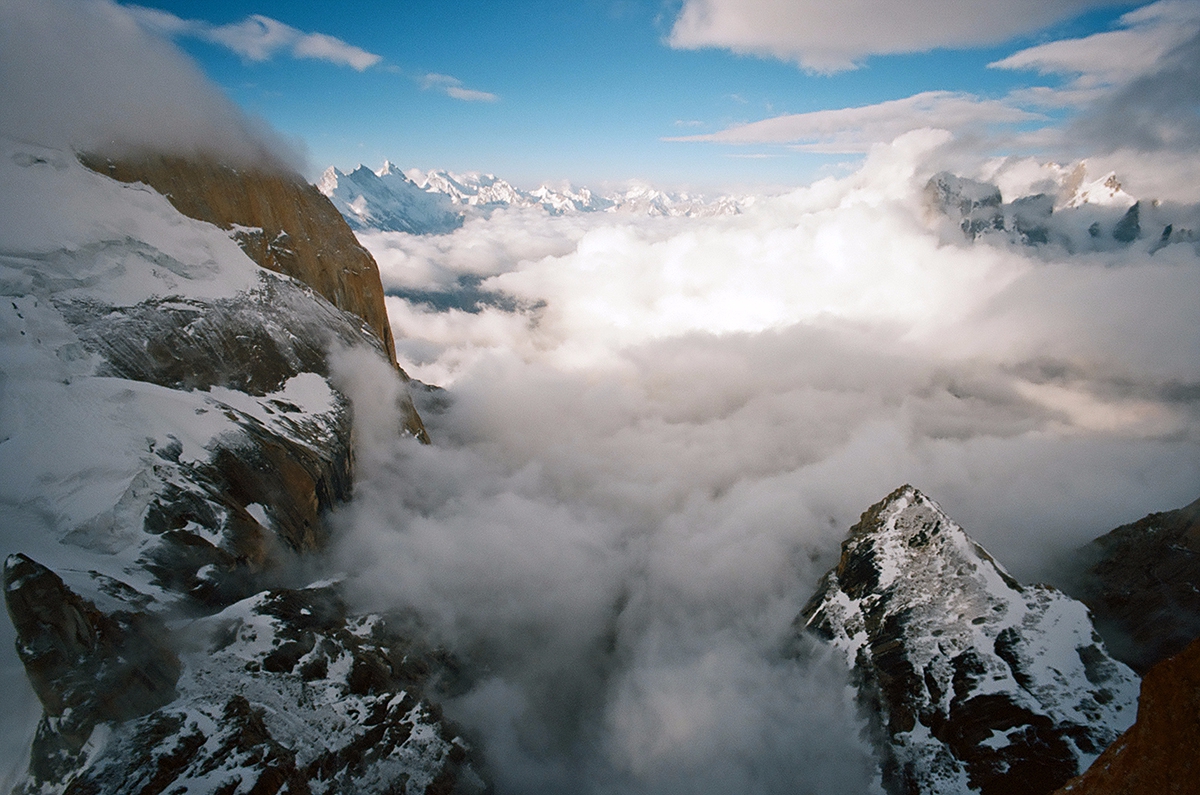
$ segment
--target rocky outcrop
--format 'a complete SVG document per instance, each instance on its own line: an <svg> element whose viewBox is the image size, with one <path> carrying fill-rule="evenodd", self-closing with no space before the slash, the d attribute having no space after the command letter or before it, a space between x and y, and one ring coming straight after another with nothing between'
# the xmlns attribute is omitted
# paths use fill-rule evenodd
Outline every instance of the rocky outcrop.
<svg viewBox="0 0 1200 795"><path fill-rule="evenodd" d="M333 586L267 591L189 627L184 673L169 704L137 718L111 723L107 732L92 737L85 752L95 761L81 766L63 792L69 795L129 795L183 790L222 793L348 793L352 792L479 793L487 789L471 764L465 743L424 695L426 690L454 684L435 681L451 669L437 651L420 647L391 630L379 617L351 618ZM61 779L35 773L23 792L32 793Z"/></svg>
<svg viewBox="0 0 1200 795"><path fill-rule="evenodd" d="M868 510L851 530L837 567L829 572L797 621L802 630L825 640L843 653L880 757L883 787L890 793L1049 793L1080 771L1134 720L1137 678L1127 667L1109 657L1083 606L1050 587L1020 585L932 501L907 485Z"/></svg>
<svg viewBox="0 0 1200 795"><path fill-rule="evenodd" d="M1148 671L1142 682L1136 723L1106 750L1084 774L1068 782L1056 795L1125 795L1135 793L1194 793L1200 790L1200 640L1196 640L1176 655L1158 663Z"/></svg>
<svg viewBox="0 0 1200 795"><path fill-rule="evenodd" d="M1177 653L1200 634L1200 499L1181 509L1151 514L1136 522L1116 528L1081 550L1081 557L1091 563L1073 591L1092 609L1098 627L1117 656L1136 670L1144 672L1159 661Z"/></svg>
<svg viewBox="0 0 1200 795"><path fill-rule="evenodd" d="M378 267L369 253L361 247L338 211L317 189L296 175L273 169L238 169L211 161L167 155L147 154L139 157L114 160L85 156L85 165L125 183L142 182L160 192L184 215L231 230L248 255L261 266L295 278L310 286L337 307L363 319L383 343L388 355L395 361L394 341L388 322Z"/></svg>
<svg viewBox="0 0 1200 795"><path fill-rule="evenodd" d="M31 753L35 778L55 779L80 762L81 751L98 723L124 721L150 713L173 700L181 663L165 640L167 633L159 618L142 610L130 609L107 614L69 589L58 575L23 555L10 555L5 563L3 580L7 609L17 631L17 652L46 711Z"/></svg>
<svg viewBox="0 0 1200 795"><path fill-rule="evenodd" d="M1003 231L1005 226L1001 192L995 185L957 176L948 172L940 172L929 180L925 188L925 199L930 212L944 215L957 222L966 237L972 240L986 231Z"/></svg>
<svg viewBox="0 0 1200 795"><path fill-rule="evenodd" d="M6 342L0 365L0 413L6 420L0 458L6 519L5 595L21 661L44 709L20 793L305 792L472 792L485 787L465 743L433 701L457 675L453 659L418 644L419 630L394 631L380 616L353 615L331 584L296 587L308 556L329 544L325 513L351 495L353 480L351 406L332 381L330 353L344 347L394 362L374 328L300 280L257 267L230 237L246 245L245 230L186 218L146 185L119 183L83 168L71 155L0 141L0 189L11 192L6 206L34 208L0 228L0 335ZM307 209L284 179L150 157L174 203L215 216L250 206L260 219L300 224ZM312 260L336 275L342 270L323 248ZM258 202L293 200L297 206L279 212ZM187 174L198 175L197 196L184 196ZM394 415L417 417L406 395Z"/></svg>

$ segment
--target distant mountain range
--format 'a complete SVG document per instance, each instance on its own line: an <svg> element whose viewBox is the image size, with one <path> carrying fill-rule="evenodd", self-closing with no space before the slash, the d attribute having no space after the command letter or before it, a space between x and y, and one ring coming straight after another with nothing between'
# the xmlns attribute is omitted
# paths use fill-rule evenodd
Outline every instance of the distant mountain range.
<svg viewBox="0 0 1200 795"><path fill-rule="evenodd" d="M1154 200L1140 200L1126 191L1114 171L1089 181L1084 163L1044 187L1043 191L1015 197L1006 200L997 184L966 178L945 171L934 175L925 186L926 207L932 217L942 216L957 224L968 239L1008 240L1023 245L1057 244L1072 252L1113 250L1139 243L1153 253L1173 243L1200 244L1200 216L1195 205L1182 205Z"/></svg>
<svg viewBox="0 0 1200 795"><path fill-rule="evenodd" d="M539 208L552 215L600 212L625 213L663 217L709 217L739 214L748 200L727 196L710 199L695 194L663 192L644 185L633 186L622 192L601 195L585 187L557 189L544 185L532 191L525 191L494 175L477 173L458 174L442 170L423 172L415 169L403 172L388 160L374 172L362 164L348 174L329 166L317 184L318 189L329 198L356 231L369 230L404 232L414 234L443 234L461 226L466 215L472 212L487 212L500 208Z"/></svg>

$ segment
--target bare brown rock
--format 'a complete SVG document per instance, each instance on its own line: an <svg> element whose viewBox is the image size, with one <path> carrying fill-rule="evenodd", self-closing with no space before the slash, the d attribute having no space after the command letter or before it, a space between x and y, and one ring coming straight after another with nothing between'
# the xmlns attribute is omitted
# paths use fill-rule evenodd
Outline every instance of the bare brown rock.
<svg viewBox="0 0 1200 795"><path fill-rule="evenodd" d="M395 344L388 319L378 267L370 253L360 245L343 217L324 195L298 175L276 168L235 168L210 159L153 153L113 160L96 155L83 155L80 160L89 168L123 182L143 182L165 196L180 213L230 231L247 255L262 267L293 277L310 287L336 307L360 318L380 341L388 359L407 381L409 377L396 364ZM420 417L410 401L405 407L405 429L424 443L430 441Z"/></svg>
<svg viewBox="0 0 1200 795"><path fill-rule="evenodd" d="M1200 792L1200 638L1178 654L1159 663L1150 670L1142 681L1137 720L1134 725L1106 750L1085 773L1064 785L1055 795L1134 795L1142 793L1157 795L1193 795Z"/></svg>
<svg viewBox="0 0 1200 795"><path fill-rule="evenodd" d="M361 317L382 341L391 361L395 362L395 347L387 317L378 267L370 254L359 243L339 212L318 190L297 175L277 170L234 168L214 161L160 154L147 154L134 158L110 160L93 157L82 158L87 166L123 182L143 182L164 195L183 214L232 231L244 250L259 266L300 279L337 307Z"/></svg>

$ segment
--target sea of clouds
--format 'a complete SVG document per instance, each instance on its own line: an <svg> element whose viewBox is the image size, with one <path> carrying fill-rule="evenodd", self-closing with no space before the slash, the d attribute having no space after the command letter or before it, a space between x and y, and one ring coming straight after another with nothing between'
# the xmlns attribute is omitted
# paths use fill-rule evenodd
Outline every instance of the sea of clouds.
<svg viewBox="0 0 1200 795"><path fill-rule="evenodd" d="M433 447L394 438L388 391L401 388L383 369L345 362L341 373L360 422L360 480L353 505L339 513L339 560L364 608L414 608L437 639L468 660L480 681L448 709L482 743L503 792L863 792L873 774L845 684L819 653L797 652L793 622L860 512L904 482L925 490L1022 580L1066 577L1072 550L1120 523L1191 502L1200 483L1200 324L1200 258L1194 242L1152 250L1153 238L1073 254L1061 243L1027 247L997 234L972 241L928 204L924 183L951 158L964 162L946 133L925 129L875 148L859 171L780 196L760 198L744 214L718 219L669 219L603 214L552 217L538 211L497 211L445 236L362 234L381 266L402 364L413 377L446 388L423 399ZM1017 160L976 163L1011 192L1046 188L1047 167Z"/></svg>
<svg viewBox="0 0 1200 795"><path fill-rule="evenodd" d="M922 188L940 168L998 181L1009 200L1060 172L1026 161L986 162L942 131L918 130L876 147L855 173L754 202L742 215L716 219L645 218L615 213L553 217L538 211L494 211L445 236L362 235L381 265L402 364L410 374L445 391L415 390L435 444L397 438L396 398L404 387L383 362L350 352L338 358L337 379L355 401L359 475L354 502L332 517L340 540L333 560L360 608L411 611L436 639L466 661L475 683L446 708L482 746L501 793L864 792L875 775L843 674L820 650L797 642L794 621L861 511L906 481L929 493L1021 579L1055 579L1072 549L1116 525L1193 501L1200 483L1200 257L1193 242L1154 249L1156 229L1129 245L1071 250L1060 241L1029 248L995 235L970 242L952 221L929 211ZM112 3L11 0L0 5L0 135L55 146L118 151L149 146L256 162L264 157L300 168L300 157L234 108L188 59ZM1169 184L1196 161L1190 149L1174 159L1127 157L1129 185ZM15 776L28 741L26 721L0 731L0 748ZM37 712L27 689L5 698L6 714ZM6 681L21 675L10 656Z"/></svg>

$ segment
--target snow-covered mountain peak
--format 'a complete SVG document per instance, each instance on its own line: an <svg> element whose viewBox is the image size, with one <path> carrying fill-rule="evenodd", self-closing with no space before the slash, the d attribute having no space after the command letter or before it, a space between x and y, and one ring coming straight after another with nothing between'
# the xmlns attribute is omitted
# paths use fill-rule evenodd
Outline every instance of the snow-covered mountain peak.
<svg viewBox="0 0 1200 795"><path fill-rule="evenodd" d="M402 170L389 160L374 172L361 165L347 176L330 167L318 183L318 188L333 201L354 229L408 232L418 234L450 231L460 225L465 215L505 208L540 209L553 215L587 212L622 212L655 216L713 216L738 214L747 200L724 196L712 201L687 193L671 194L640 183L612 195L601 195L585 187L566 186L558 189L544 183L533 191L526 191L491 173L481 172L458 173L445 170ZM430 200L443 212L456 213L457 224L431 223L427 217L406 217L407 208L424 208ZM395 191L399 197L388 196L386 191ZM432 199L421 200L417 194L424 194Z"/></svg>
<svg viewBox="0 0 1200 795"><path fill-rule="evenodd" d="M330 199L354 230L374 229L419 234L448 232L461 226L463 218L450 207L451 202L446 196L425 190L388 161L377 172L361 164L347 175L332 166L326 170L317 184L318 190Z"/></svg>
<svg viewBox="0 0 1200 795"><path fill-rule="evenodd" d="M380 169L374 173L381 178L386 176L393 175L408 179L408 178L401 169L389 160L385 159Z"/></svg>
<svg viewBox="0 0 1200 795"><path fill-rule="evenodd" d="M1092 205L1125 209L1136 203L1137 199L1125 191L1115 172L1111 171L1098 179L1080 184L1066 201L1065 206L1073 208L1085 205Z"/></svg>
<svg viewBox="0 0 1200 795"><path fill-rule="evenodd" d="M1049 792L1086 767L1135 717L1138 679L1130 669L1109 657L1084 605L1045 585L1022 586L932 500L910 486L903 486L866 512L843 544L840 564L828 574L799 619L806 629L841 650L863 701L875 716L883 784L889 792L955 793L1000 790L1018 783L1028 793Z"/></svg>

